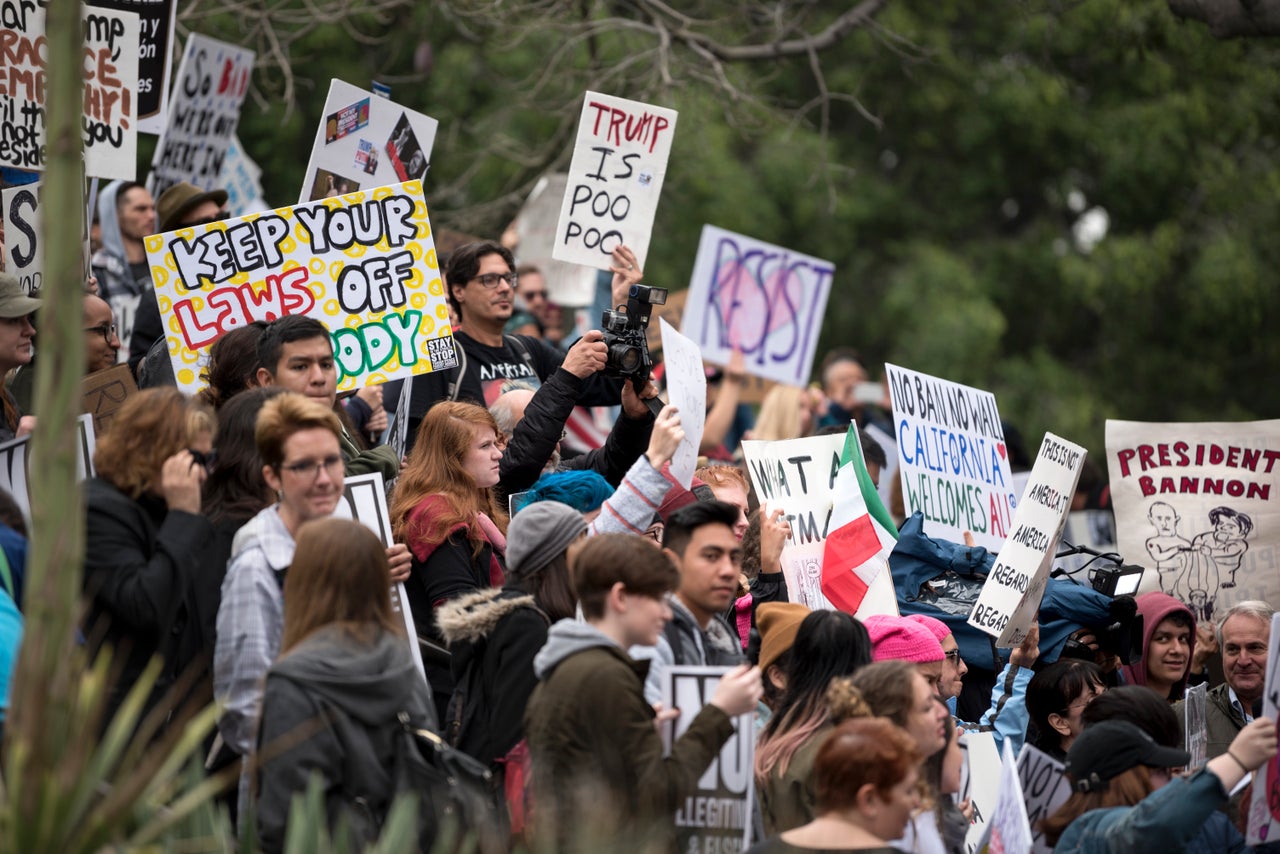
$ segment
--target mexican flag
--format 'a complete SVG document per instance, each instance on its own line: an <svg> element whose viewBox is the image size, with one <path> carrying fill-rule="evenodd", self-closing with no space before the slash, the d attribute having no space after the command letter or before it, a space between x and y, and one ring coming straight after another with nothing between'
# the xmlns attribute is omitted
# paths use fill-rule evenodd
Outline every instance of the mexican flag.
<svg viewBox="0 0 1280 854"><path fill-rule="evenodd" d="M866 468L856 425L851 425L847 433L840 466L833 489L834 499L830 532L825 543L821 580L821 592L837 608L850 614L856 613L871 584L881 571L888 571L888 557L897 540L896 527L881 500Z"/></svg>

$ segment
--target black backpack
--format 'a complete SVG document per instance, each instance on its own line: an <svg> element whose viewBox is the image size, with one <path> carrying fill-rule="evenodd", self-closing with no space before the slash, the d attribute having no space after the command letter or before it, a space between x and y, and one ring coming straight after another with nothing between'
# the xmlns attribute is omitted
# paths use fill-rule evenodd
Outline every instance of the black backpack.
<svg viewBox="0 0 1280 854"><path fill-rule="evenodd" d="M433 852L466 850L482 854L507 851L505 823L494 799L492 774L483 763L451 747L437 734L413 725L407 712L401 712L392 775L395 797L409 792L418 797L420 806L416 810L420 850Z"/></svg>

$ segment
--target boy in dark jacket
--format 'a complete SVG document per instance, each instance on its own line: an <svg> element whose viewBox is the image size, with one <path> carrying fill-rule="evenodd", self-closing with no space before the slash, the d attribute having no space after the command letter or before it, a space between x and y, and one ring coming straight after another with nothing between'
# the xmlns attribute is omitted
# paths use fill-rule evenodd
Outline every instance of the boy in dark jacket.
<svg viewBox="0 0 1280 854"><path fill-rule="evenodd" d="M540 682L529 703L524 725L533 763L533 819L538 840L559 851L653 851L670 849L674 840L674 814L678 804L695 790L697 781L733 733L732 718L753 709L762 691L758 669L741 667L723 677L712 698L665 757L654 719L662 712L645 701L643 684L649 663L633 661L625 651L634 644L654 645L672 613L664 596L679 584L679 573L668 559L636 536L610 534L591 538L572 558L572 573L586 623L566 619L555 624L533 666Z"/></svg>

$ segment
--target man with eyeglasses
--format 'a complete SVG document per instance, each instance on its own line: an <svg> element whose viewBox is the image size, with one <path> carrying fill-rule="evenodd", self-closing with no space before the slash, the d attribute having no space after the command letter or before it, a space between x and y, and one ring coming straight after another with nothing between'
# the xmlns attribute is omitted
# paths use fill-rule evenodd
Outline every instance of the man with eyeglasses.
<svg viewBox="0 0 1280 854"><path fill-rule="evenodd" d="M438 400L467 400L488 407L494 403L506 382L521 379L537 389L504 457L504 471L514 462L533 472L534 479L553 453L565 423L574 406L618 405L621 401L621 381L603 375L608 353L600 330L590 330L564 354L538 338L504 334L504 325L511 315L519 281L511 252L496 242L484 241L461 246L450 255L445 272L448 299L459 320L453 331L462 365L457 369L418 376L413 379L409 439L411 444L424 413ZM642 428L622 471L646 448L653 416L646 414L641 421ZM614 282L639 281L640 271L617 268ZM644 390L643 397L656 395L651 383ZM504 478L503 489L512 490L524 487L511 485ZM395 402L384 400L384 406L391 412Z"/></svg>
<svg viewBox="0 0 1280 854"><path fill-rule="evenodd" d="M185 227L199 226L226 219L230 215L225 207L228 197L227 191L219 189L204 191L187 182L181 182L166 189L160 196L155 209L159 224L155 233L164 233ZM140 298L131 334L128 338L128 364L136 377L139 364L155 344L164 338L164 327L154 289L149 286Z"/></svg>
<svg viewBox="0 0 1280 854"><path fill-rule="evenodd" d="M82 299L85 342L86 375L113 367L117 362L117 356L121 344L110 306L106 301L92 294L85 294Z"/></svg>

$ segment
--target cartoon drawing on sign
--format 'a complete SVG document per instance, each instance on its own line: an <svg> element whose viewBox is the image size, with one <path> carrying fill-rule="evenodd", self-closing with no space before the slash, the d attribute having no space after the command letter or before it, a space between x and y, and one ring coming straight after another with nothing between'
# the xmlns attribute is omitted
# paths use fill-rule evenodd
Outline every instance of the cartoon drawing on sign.
<svg viewBox="0 0 1280 854"><path fill-rule="evenodd" d="M1181 520L1175 509L1166 502L1158 501L1151 504L1148 513L1148 519L1156 531L1155 535L1147 539L1145 543L1148 554L1155 561L1161 591L1176 596L1175 585L1185 568L1191 543L1177 532L1177 527Z"/></svg>
<svg viewBox="0 0 1280 854"><path fill-rule="evenodd" d="M1240 567L1243 556L1248 549L1246 538L1254 527L1250 516L1224 506L1213 508L1208 515L1214 530L1197 535L1192 542L1192 547L1198 550L1205 564L1210 565L1219 580L1224 570L1230 573L1230 578L1219 585L1224 589L1236 587L1236 574Z"/></svg>

